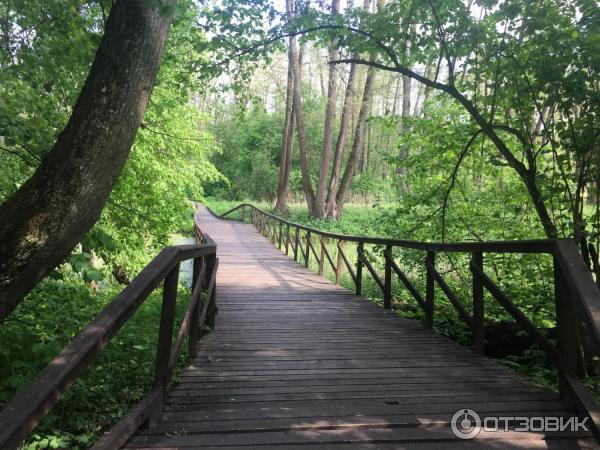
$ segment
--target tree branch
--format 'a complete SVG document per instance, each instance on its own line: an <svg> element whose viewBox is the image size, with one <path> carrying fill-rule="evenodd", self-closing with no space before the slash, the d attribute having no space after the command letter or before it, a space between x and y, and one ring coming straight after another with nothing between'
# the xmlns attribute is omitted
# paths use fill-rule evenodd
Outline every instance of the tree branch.
<svg viewBox="0 0 600 450"><path fill-rule="evenodd" d="M480 128L473 134L461 152L449 178L450 184L445 194L442 206L442 234L441 239L443 243L445 240L445 223L447 206L451 192L456 182L457 177L459 168L465 157L470 147L478 136L483 132Z"/></svg>

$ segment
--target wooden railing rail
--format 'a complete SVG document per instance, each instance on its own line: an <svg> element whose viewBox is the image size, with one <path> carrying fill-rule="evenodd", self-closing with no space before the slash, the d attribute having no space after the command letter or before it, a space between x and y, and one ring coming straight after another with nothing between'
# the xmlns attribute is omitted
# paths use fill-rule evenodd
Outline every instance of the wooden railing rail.
<svg viewBox="0 0 600 450"><path fill-rule="evenodd" d="M100 314L65 347L30 384L20 391L0 413L0 449L15 449L29 435L68 389L103 350L114 336L149 296L163 283L163 296L155 368L155 379L154 386L148 395L121 420L114 428L97 442L94 449L114 449L123 444L144 422L156 420L162 411L165 396L187 336L190 356L195 357L198 342L205 322L214 327L216 307L216 293L215 280L218 264L216 256L217 244L207 235L196 229L200 244L167 247L160 252ZM192 291L182 323L174 345L172 341L174 326L180 262L193 259ZM202 291L206 299L199 310Z"/></svg>
<svg viewBox="0 0 600 450"><path fill-rule="evenodd" d="M301 232L305 232L306 248L304 254L304 265L308 267L308 260L311 250L319 264L319 274L323 274L326 262L331 266L339 285L344 265L354 284L356 294L362 294L364 267L382 292L384 308L392 309L392 276L396 276L424 311L426 327L433 329L435 308L435 285L440 288L471 332L473 349L482 354L485 349L484 315L485 311L484 294L486 290L546 354L559 370L559 389L561 397L566 403L591 419L589 423L596 438L600 441L600 410L578 377L578 360L580 341L576 333L580 323L584 322L596 346L600 346L600 291L574 240L570 239L479 242L438 243L341 234L323 231L286 220L247 203L243 203L217 217L225 219L240 208L245 218L247 209L251 210L252 223L265 235L265 230L279 228L278 248L282 248L282 230L285 226L285 252L288 253L288 243L295 244L294 259L298 261L297 246L302 239ZM557 334L556 345L542 333L484 271L484 257L485 253L544 254L552 256L554 263L554 284ZM442 253L470 253L470 269L472 276L472 301L470 312L463 304L436 267L436 255ZM425 295L423 296L403 272L393 257L393 248L417 250L424 251L423 265L425 272ZM365 245L372 245L381 252L384 270L383 278L377 270L365 251ZM344 250L344 243L355 243L357 255L354 270ZM337 265L327 248L327 240L337 241ZM320 255L312 243L318 235L321 248ZM290 240L290 229L294 230L295 240Z"/></svg>

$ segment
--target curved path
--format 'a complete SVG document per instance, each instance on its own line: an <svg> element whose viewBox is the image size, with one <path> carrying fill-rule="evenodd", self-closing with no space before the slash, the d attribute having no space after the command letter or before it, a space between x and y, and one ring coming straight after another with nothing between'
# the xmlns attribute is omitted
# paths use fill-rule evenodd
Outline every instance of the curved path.
<svg viewBox="0 0 600 450"><path fill-rule="evenodd" d="M150 430L141 431L127 443L128 448L309 449L471 449L596 448L595 441L586 433L495 432L482 430L475 440L460 440L451 432L450 419L457 410L471 408L483 416L570 416L556 394L531 383L496 363L425 329L419 322L401 318L322 278L299 265L280 252L251 225L216 219L202 207L197 217L203 230L217 242L219 260L217 330L202 339L198 356L182 372L179 383L171 390L160 423Z"/></svg>

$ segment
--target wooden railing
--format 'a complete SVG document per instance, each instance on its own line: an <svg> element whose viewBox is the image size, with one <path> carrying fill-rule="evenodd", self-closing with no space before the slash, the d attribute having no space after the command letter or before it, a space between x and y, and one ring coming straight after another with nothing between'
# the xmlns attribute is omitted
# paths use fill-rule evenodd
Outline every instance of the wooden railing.
<svg viewBox="0 0 600 450"><path fill-rule="evenodd" d="M162 412L165 394L169 386L178 360L188 335L189 357L196 357L198 340L201 336L204 324L213 329L215 324L216 302L217 245L207 234L202 234L196 225L197 235L201 237L198 245L171 246L162 250L100 314L64 348L54 360L0 412L0 450L17 448L47 414L65 392L108 344L111 339L137 310L150 294L162 285L163 294L156 356L154 385L149 394L95 444L94 449L114 449L123 444L143 423L156 421ZM180 262L193 259L191 295L176 340L172 342L175 320L176 302ZM201 292L205 299L201 305Z"/></svg>
<svg viewBox="0 0 600 450"><path fill-rule="evenodd" d="M361 295L363 288L363 274L365 268L381 291L385 308L392 309L392 280L395 275L424 311L426 327L433 329L435 308L435 285L440 288L471 332L473 350L482 354L485 349L484 315L485 311L484 290L488 292L547 355L559 370L559 393L566 405L589 417L592 432L600 441L600 410L578 376L578 359L580 342L577 331L582 321L595 346L600 345L600 292L574 241L570 239L487 242L437 243L349 235L327 232L286 220L249 204L242 204L217 217L224 218L241 209L241 220L249 217L258 230L283 251L298 261L300 257L307 268L312 257L318 262L318 271L322 275L326 264L330 266L339 285L344 267L353 281L356 294ZM557 332L556 343L549 340L484 271L484 257L486 253L545 254L553 257L554 287ZM436 255L442 253L469 253L472 278L470 312L464 305L436 267ZM422 262L425 273L425 295L421 294L392 256L395 248L418 250L425 253ZM374 268L365 251L366 244L380 248L384 269L382 275ZM344 251L348 242L356 245L357 260L352 264ZM337 255L331 254L327 247L328 242L334 241Z"/></svg>

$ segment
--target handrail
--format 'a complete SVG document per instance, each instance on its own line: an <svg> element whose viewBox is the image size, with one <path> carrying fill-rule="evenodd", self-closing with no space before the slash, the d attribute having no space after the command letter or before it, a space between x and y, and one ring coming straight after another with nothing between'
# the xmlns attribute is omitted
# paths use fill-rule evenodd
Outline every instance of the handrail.
<svg viewBox="0 0 600 450"><path fill-rule="evenodd" d="M198 304L201 291L204 287L207 293L202 319L206 317L207 309L209 324L214 324L215 301L214 286L218 262L216 258L217 244L205 233L200 244L166 247L135 277L127 287L40 372L32 382L20 391L0 413L0 449L16 449L47 414L67 390L104 349L115 335L155 289L164 281L163 296L155 372L155 386L139 405L131 410L112 430L99 441L94 448L114 448L122 444L145 421L157 417L162 409L164 394L168 387L175 367L173 363L181 352L185 335L190 334L189 345L190 353L194 354L203 323L198 316ZM175 348L171 345L175 314L179 267L180 262L193 258L194 264L192 287L192 294Z"/></svg>
<svg viewBox="0 0 600 450"><path fill-rule="evenodd" d="M248 203L243 203L219 215L207 208L217 218L228 220L226 216L241 208L248 207L272 219L301 230L318 234L324 237L352 242L362 242L366 244L383 245L388 245L419 250L442 252L464 252L479 251L499 253L551 253L555 242L554 239L499 241L479 242L481 241L449 243L426 242L398 239L382 238L369 236L349 235L324 231L308 226L290 221L268 212Z"/></svg>
<svg viewBox="0 0 600 450"><path fill-rule="evenodd" d="M246 207L250 209L252 222L260 232L267 235L279 225L279 248L283 250L281 235L285 224L285 252L288 253L289 228L295 228L294 242L296 246L302 242L301 229L306 234L306 251L302 251L305 266L309 266L307 256L311 249L319 264L319 274L323 274L325 260L332 266L339 284L344 261L354 283L356 294L361 295L362 289L363 266L367 269L382 292L385 308L392 309L392 276L396 275L425 313L425 325L433 329L435 294L435 285L438 285L472 333L473 350L484 353L484 289L494 298L548 356L559 369L559 392L564 402L590 418L591 431L600 443L600 409L595 403L591 395L578 378L580 347L582 343L577 333L578 324L583 320L590 332L596 346L600 347L600 291L573 239L556 239L478 242L440 243L348 235L323 231L287 220L247 203L243 203L218 216L209 209L212 214L222 219L241 208L244 219ZM484 253L504 253L545 254L553 256L557 331L556 346L544 336L484 271ZM470 270L472 274L472 308L470 314L435 267L436 253L471 253ZM423 261L426 275L426 292L424 298L407 278L393 258L392 247L426 251ZM338 262L337 267L325 246L324 239L357 243L356 271L354 273L341 245L336 245ZM385 247L380 250L385 270L383 280L364 253L366 244ZM321 251L319 256L311 242L311 235L320 236ZM296 250L293 257L298 262L298 255Z"/></svg>

